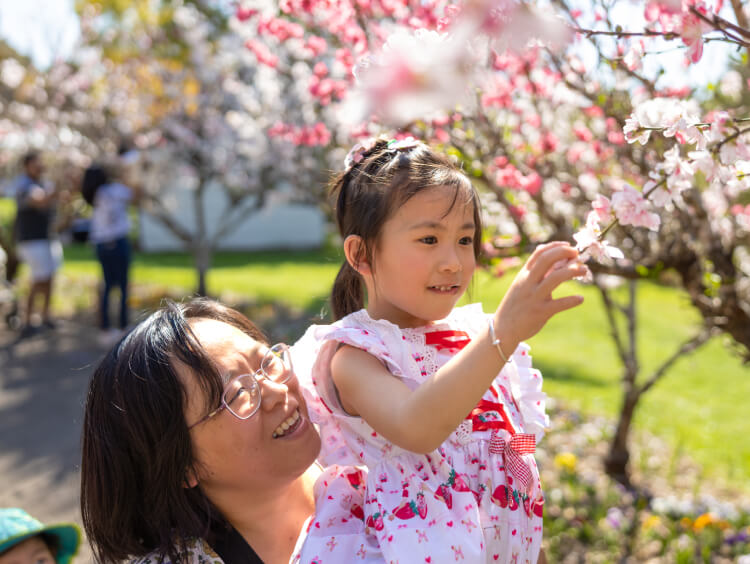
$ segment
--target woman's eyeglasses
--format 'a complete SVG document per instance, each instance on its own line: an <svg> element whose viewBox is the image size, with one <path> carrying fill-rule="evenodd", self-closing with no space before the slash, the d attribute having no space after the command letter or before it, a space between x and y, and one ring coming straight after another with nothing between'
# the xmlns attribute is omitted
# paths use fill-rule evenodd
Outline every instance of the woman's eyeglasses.
<svg viewBox="0 0 750 564"><path fill-rule="evenodd" d="M269 348L264 355L259 369L254 374L243 374L235 377L227 383L222 394L221 405L216 409L188 427L190 429L210 419L226 408L232 415L241 420L246 420L255 414L258 410L262 401L260 384L258 382L258 377L266 378L277 383L284 383L289 380L293 373L291 357L288 346L284 344L276 344Z"/></svg>

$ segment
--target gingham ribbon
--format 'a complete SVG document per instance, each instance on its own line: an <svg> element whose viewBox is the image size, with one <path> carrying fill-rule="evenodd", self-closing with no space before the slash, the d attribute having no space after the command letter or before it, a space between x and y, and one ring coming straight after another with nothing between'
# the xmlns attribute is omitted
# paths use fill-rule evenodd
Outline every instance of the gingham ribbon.
<svg viewBox="0 0 750 564"><path fill-rule="evenodd" d="M527 454L533 454L535 451L535 434L516 434L508 441L502 439L497 436L497 432L493 430L491 435L489 449L490 453L500 454L504 455L506 470L515 477L519 484L520 488L528 494L532 483L532 473L529 465L523 460L522 455Z"/></svg>

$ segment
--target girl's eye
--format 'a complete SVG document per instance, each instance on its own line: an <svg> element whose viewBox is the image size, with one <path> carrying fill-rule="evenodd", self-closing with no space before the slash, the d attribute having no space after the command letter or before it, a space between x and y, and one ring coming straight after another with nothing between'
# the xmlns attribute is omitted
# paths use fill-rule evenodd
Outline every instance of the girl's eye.
<svg viewBox="0 0 750 564"><path fill-rule="evenodd" d="M437 237L433 236L428 236L420 239L420 242L430 245L433 245L437 243Z"/></svg>
<svg viewBox="0 0 750 564"><path fill-rule="evenodd" d="M464 245L472 245L473 243L473 237L469 236L465 236L467 237L463 237L459 240L459 244Z"/></svg>

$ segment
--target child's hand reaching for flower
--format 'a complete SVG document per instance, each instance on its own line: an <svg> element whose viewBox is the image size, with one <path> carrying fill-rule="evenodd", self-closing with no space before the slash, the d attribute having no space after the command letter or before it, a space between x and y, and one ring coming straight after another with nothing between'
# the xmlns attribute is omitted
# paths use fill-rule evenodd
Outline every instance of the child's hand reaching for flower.
<svg viewBox="0 0 750 564"><path fill-rule="evenodd" d="M494 326L503 351L509 357L520 342L537 334L548 320L556 314L579 305L583 302L583 296L576 295L553 299L552 292L564 282L586 274L586 267L578 260L579 254L577 250L565 242L554 242L537 247L531 255L514 280L495 313Z"/></svg>

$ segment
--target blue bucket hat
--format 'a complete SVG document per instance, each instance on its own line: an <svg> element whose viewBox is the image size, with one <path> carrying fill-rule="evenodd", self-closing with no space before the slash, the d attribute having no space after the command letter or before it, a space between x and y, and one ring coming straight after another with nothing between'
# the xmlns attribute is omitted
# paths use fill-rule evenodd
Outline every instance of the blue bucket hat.
<svg viewBox="0 0 750 564"><path fill-rule="evenodd" d="M55 556L57 564L70 564L77 552L80 544L80 529L74 524L68 523L53 525L45 525L32 517L22 509L16 508L0 508L0 554L25 540L41 534L53 536L58 540L59 547Z"/></svg>

